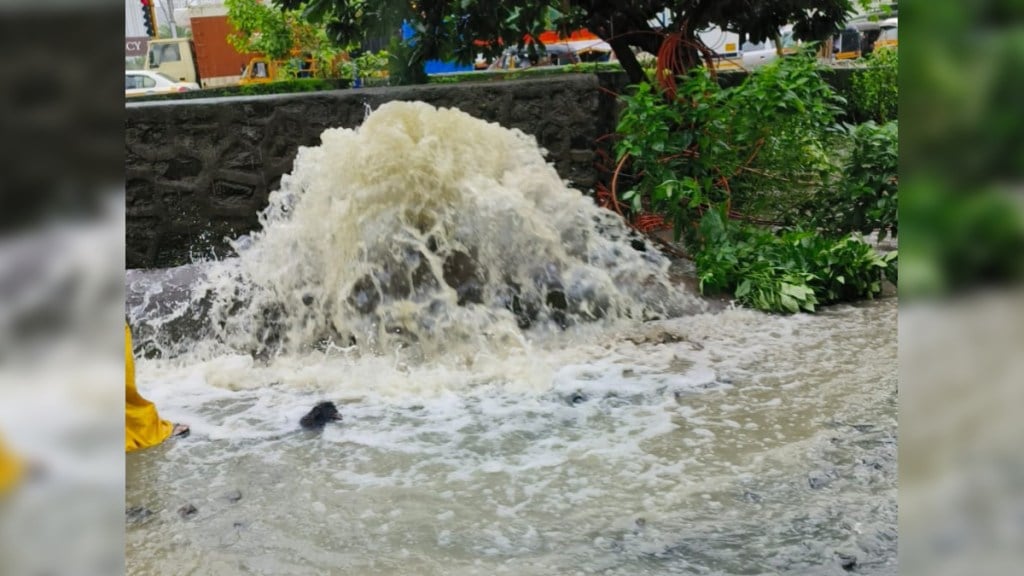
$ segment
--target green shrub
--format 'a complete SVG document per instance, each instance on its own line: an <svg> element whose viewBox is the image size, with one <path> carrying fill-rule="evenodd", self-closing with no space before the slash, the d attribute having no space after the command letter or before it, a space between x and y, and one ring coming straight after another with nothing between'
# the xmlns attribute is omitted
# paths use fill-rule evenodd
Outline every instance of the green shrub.
<svg viewBox="0 0 1024 576"><path fill-rule="evenodd" d="M364 52L354 59L341 63L338 70L340 77L349 80L354 80L357 73L364 85L371 84L378 84L388 79L391 62L391 54L385 50L375 52Z"/></svg>
<svg viewBox="0 0 1024 576"><path fill-rule="evenodd" d="M895 251L883 255L861 239L851 235L836 239L799 229L774 232L765 228L729 221L716 209L706 213L701 222L702 246L695 256L701 293L733 293L737 301L744 305L769 312L795 313L801 311L813 312L817 306L874 297L881 293L883 280L896 281L897 255Z"/></svg>
<svg viewBox="0 0 1024 576"><path fill-rule="evenodd" d="M876 229L896 233L896 196L897 124L844 126L837 124L844 101L825 80L813 55L805 53L762 67L731 87L724 88L703 69L696 69L679 81L674 98L645 83L634 88L619 119L616 149L620 177L629 180L621 197L633 212L654 211L672 223L677 239L684 236L697 268L700 290L705 293L732 293L741 304L770 312L814 311L820 305L878 296L884 279L896 281L896 251L883 255L859 235Z"/></svg>
<svg viewBox="0 0 1024 576"><path fill-rule="evenodd" d="M898 201L898 124L894 121L883 125L870 122L855 126L843 126L843 134L852 146L849 155L844 163L842 172L829 188L810 200L802 209L811 215L810 223L834 235L841 235L856 231L867 235L877 230L880 239L889 234L896 236L898 229L897 209Z"/></svg>
<svg viewBox="0 0 1024 576"><path fill-rule="evenodd" d="M852 77L854 108L855 115L864 120L872 120L878 123L885 123L896 119L898 108L898 50L891 48L884 48L872 52L866 59L867 68Z"/></svg>
<svg viewBox="0 0 1024 576"><path fill-rule="evenodd" d="M323 79L307 78L309 79L299 79L281 80L273 82L252 84L239 86L239 95L252 95L309 92L327 90L336 88L337 84Z"/></svg>
<svg viewBox="0 0 1024 576"><path fill-rule="evenodd" d="M813 312L819 302L813 290L809 287L810 275L796 267L785 265L785 260L778 258L787 247L785 242L766 231L752 226L732 225L716 210L707 212L701 223L703 246L695 255L700 291L705 294L733 293L738 303L761 310L795 313L802 310Z"/></svg>
<svg viewBox="0 0 1024 576"><path fill-rule="evenodd" d="M837 169L829 153L842 100L823 78L813 53L781 59L750 74L737 86L724 89L701 67L680 79L675 102L647 83L635 86L632 94L622 97L626 105L618 120L616 154L620 160L628 154L632 173L639 175L621 197L637 211L647 210L663 214L674 224L675 237L679 238L706 208L726 202L733 211L763 219L778 219L805 198L824 186Z"/></svg>

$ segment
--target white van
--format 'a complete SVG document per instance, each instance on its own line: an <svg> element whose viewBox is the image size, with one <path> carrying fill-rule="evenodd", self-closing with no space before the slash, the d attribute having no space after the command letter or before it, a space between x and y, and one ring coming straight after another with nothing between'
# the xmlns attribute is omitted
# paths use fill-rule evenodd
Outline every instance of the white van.
<svg viewBox="0 0 1024 576"><path fill-rule="evenodd" d="M898 18L890 18L879 22L880 32L874 44L874 49L889 47L898 47Z"/></svg>
<svg viewBox="0 0 1024 576"><path fill-rule="evenodd" d="M774 40L770 39L763 42L754 43L747 41L741 47L741 63L744 68L749 69L767 64L777 59L779 55L780 49L776 47ZM796 52L798 44L793 35L792 26L786 26L780 30L780 38L782 42L781 51L784 55Z"/></svg>

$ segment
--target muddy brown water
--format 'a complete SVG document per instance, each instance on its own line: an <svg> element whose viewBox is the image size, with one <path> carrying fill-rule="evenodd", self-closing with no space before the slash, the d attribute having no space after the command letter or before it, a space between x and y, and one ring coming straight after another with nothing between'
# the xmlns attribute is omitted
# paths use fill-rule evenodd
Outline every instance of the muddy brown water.
<svg viewBox="0 0 1024 576"><path fill-rule="evenodd" d="M896 574L896 298L827 308L815 315L777 316L735 309L651 323L612 323L539 338L513 354L406 364L395 358L361 357L348 351L279 359L267 365L232 355L196 363L144 360L139 363L140 384L167 417L192 424L193 436L127 457L125 554L130 574L624 574ZM345 420L317 434L299 431L298 420L318 399L337 401ZM178 514L188 504L196 513Z"/></svg>

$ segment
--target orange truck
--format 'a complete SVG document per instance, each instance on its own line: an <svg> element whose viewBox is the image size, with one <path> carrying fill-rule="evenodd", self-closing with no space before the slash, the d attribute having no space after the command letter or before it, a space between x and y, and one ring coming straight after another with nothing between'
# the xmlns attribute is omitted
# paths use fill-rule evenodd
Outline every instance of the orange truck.
<svg viewBox="0 0 1024 576"><path fill-rule="evenodd" d="M259 55L250 53L240 54L228 43L227 37L236 31L227 20L227 9L223 6L199 6L188 8L193 38L164 38L150 40L145 69L161 72L179 81L197 83L204 88L239 84L244 72L250 61Z"/></svg>

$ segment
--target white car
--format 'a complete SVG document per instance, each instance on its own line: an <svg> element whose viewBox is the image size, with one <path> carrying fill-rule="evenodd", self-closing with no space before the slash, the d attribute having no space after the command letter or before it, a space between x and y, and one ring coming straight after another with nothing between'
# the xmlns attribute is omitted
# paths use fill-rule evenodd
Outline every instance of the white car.
<svg viewBox="0 0 1024 576"><path fill-rule="evenodd" d="M159 72L144 70L125 70L125 97L183 92L200 89L199 84L188 82L179 82L171 77Z"/></svg>

